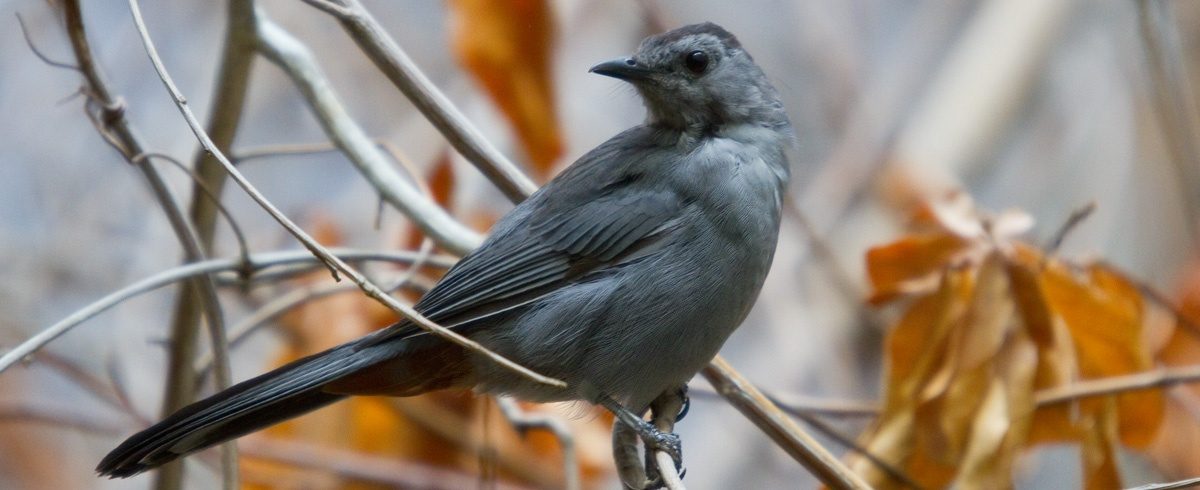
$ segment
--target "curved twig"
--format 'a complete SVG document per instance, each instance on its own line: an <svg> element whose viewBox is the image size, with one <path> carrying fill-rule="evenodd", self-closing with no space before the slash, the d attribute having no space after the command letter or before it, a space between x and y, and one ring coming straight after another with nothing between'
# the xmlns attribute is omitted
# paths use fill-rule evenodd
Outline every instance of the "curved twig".
<svg viewBox="0 0 1200 490"><path fill-rule="evenodd" d="M153 152L137 155L131 159L137 162L149 158L158 158L166 161L182 172L189 176L196 188L203 196L212 201L212 204L225 219L234 234L240 254L248 271L250 263L249 258L250 254L247 240L242 229L226 206L222 203L214 190L200 178L198 174L177 159L164 153Z"/></svg>
<svg viewBox="0 0 1200 490"><path fill-rule="evenodd" d="M236 270L242 266L241 259L214 259L206 261L191 263L167 270L141 280L112 293L73 313L0 356L0 373L32 354L50 342L81 323L134 296L183 280L210 273L227 270ZM258 254L251 256L251 261L258 267L307 262L315 264L319 259L304 251L291 251ZM412 262L417 255L410 252L393 253L343 250L339 254L351 261L374 260L387 260L399 262Z"/></svg>

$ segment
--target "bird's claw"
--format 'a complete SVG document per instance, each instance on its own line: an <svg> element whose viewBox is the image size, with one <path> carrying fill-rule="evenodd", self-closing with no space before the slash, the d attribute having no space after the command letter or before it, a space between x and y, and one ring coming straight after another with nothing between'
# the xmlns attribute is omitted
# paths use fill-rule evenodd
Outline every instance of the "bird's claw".
<svg viewBox="0 0 1200 490"><path fill-rule="evenodd" d="M639 426L634 428L639 437L645 446L646 450L647 459L652 460L654 451L663 451L671 457L677 471L682 469L682 445L681 438L676 434L672 432L664 432L658 429L651 424L643 422ZM649 467L653 465L646 465Z"/></svg>
<svg viewBox="0 0 1200 490"><path fill-rule="evenodd" d="M659 431L660 438L658 439L663 445L656 447L654 442L643 441L647 448L645 456L645 465L647 480L644 490L653 490L667 487L659 469L654 454L656 450L660 450L672 456L676 471L681 479L686 475L686 468L682 467L681 446L681 441L678 435L673 433L667 433Z"/></svg>
<svg viewBox="0 0 1200 490"><path fill-rule="evenodd" d="M690 411L690 406L691 404L687 385L683 385L679 391L679 396L682 400L681 406L675 418L675 422L682 421Z"/></svg>

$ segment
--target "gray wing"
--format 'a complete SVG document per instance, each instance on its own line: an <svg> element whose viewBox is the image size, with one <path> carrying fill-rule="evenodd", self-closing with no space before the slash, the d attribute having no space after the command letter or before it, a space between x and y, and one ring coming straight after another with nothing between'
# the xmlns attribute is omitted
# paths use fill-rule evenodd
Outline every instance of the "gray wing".
<svg viewBox="0 0 1200 490"><path fill-rule="evenodd" d="M502 219L482 246L462 259L414 307L431 320L448 327L463 325L530 302L587 277L621 265L668 230L682 212L681 200L670 189L649 185L643 179L648 160L653 162L658 145L654 144L652 129L636 128L616 137L586 155ZM380 340L411 335L420 330L402 322L380 336Z"/></svg>
<svg viewBox="0 0 1200 490"><path fill-rule="evenodd" d="M666 229L679 212L677 199L665 192L638 192L626 191L604 196L562 213L540 219L535 213L504 236L499 236L462 260L417 304L416 308L431 319L446 326L463 324L527 303L595 273L620 265L630 254L651 242L657 231Z"/></svg>

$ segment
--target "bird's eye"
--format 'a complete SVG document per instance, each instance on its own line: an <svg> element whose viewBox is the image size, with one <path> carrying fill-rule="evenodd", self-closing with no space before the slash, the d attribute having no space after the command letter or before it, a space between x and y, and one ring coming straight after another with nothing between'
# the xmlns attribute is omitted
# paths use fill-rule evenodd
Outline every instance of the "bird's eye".
<svg viewBox="0 0 1200 490"><path fill-rule="evenodd" d="M684 57L684 64L687 69L693 73L698 75L704 73L708 66L709 62L709 56L703 51L697 50L689 53Z"/></svg>

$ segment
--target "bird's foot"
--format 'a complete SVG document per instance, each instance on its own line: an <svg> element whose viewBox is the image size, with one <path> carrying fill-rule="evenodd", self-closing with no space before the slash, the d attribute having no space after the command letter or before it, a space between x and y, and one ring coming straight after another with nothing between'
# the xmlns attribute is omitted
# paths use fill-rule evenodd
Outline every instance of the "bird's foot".
<svg viewBox="0 0 1200 490"><path fill-rule="evenodd" d="M603 401L602 405L609 409L618 419L622 423L631 428L644 444L648 454L652 454L653 451L663 451L672 457L677 469L681 467L682 459L682 447L681 440L678 435L672 432L666 432L662 431L613 400L609 399Z"/></svg>

